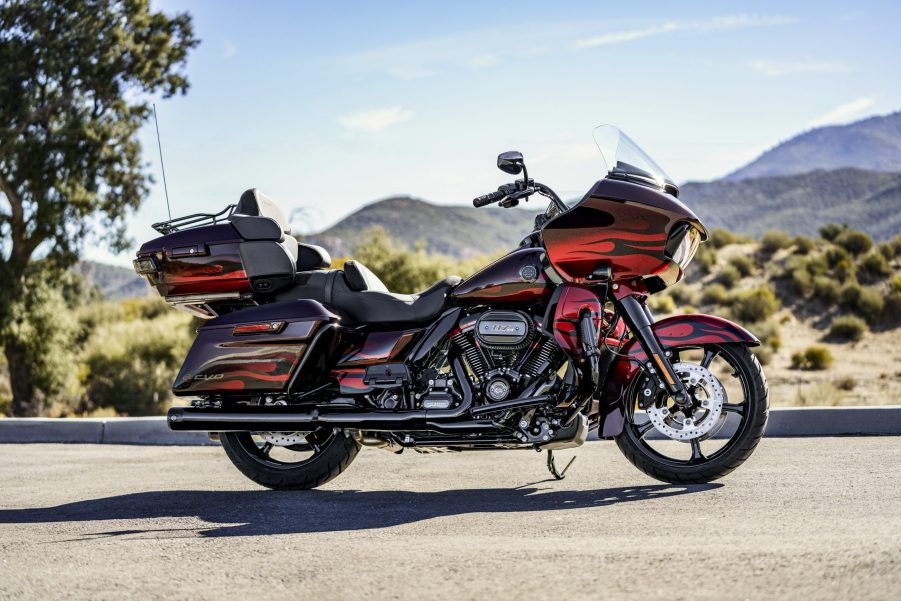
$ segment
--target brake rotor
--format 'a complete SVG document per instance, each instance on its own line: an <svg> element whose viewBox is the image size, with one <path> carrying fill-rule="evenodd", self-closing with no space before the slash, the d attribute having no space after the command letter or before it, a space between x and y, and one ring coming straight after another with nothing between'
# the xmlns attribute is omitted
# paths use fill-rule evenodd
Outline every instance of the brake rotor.
<svg viewBox="0 0 901 601"><path fill-rule="evenodd" d="M299 432L258 432L257 434L267 443L277 446L287 447L306 443L306 438L305 433Z"/></svg>
<svg viewBox="0 0 901 601"><path fill-rule="evenodd" d="M716 434L725 422L726 416L721 409L728 398L721 382L706 368L700 365L688 363L677 363L672 366L692 396L693 407L684 409L665 401L659 405L655 404L647 408L646 411L655 429L668 438L688 443L691 439L706 439Z"/></svg>

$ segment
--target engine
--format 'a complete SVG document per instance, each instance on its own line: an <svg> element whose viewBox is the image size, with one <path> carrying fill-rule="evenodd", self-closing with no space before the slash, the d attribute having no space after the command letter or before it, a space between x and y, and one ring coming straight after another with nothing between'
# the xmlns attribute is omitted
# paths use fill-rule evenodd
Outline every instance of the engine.
<svg viewBox="0 0 901 601"><path fill-rule="evenodd" d="M539 319L521 311L491 310L480 314L470 316L461 321L458 331L452 338L454 345L461 351L472 374L473 383L480 387L486 401L495 402L515 398L531 383L549 371L557 344L542 332Z"/></svg>

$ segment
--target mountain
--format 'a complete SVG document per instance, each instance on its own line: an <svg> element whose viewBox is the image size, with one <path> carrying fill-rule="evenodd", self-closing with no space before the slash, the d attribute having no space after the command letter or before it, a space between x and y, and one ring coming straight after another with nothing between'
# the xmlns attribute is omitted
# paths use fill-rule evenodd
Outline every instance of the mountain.
<svg viewBox="0 0 901 601"><path fill-rule="evenodd" d="M708 227L722 227L734 231L758 235L770 229L778 229L794 234L816 234L820 226L829 222L844 223L867 232L876 239L883 240L901 233L901 173L883 173L846 168L828 171L820 170L798 175L752 178L735 181L722 180L706 183L688 183L680 186L680 199L695 212Z"/></svg>
<svg viewBox="0 0 901 601"><path fill-rule="evenodd" d="M135 273L132 269L91 261L81 261L75 266L74 271L83 277L87 286L97 286L106 300L119 300L127 298L142 297L147 296L151 290L147 281Z"/></svg>
<svg viewBox="0 0 901 601"><path fill-rule="evenodd" d="M846 125L819 127L800 134L767 151L754 161L730 174L725 179L732 181L761 177L800 174L820 169L831 170L847 167L886 172L901 172L901 111L887 115L872 117Z"/></svg>
<svg viewBox="0 0 901 601"><path fill-rule="evenodd" d="M410 247L421 241L428 251L462 258L514 248L519 241L532 231L536 211L519 209L505 209L495 206L482 207L437 205L409 197L393 197L378 201L363 207L322 232L304 237L304 241L324 246L334 258L350 255L361 234L375 226L380 226L386 229L393 239Z"/></svg>

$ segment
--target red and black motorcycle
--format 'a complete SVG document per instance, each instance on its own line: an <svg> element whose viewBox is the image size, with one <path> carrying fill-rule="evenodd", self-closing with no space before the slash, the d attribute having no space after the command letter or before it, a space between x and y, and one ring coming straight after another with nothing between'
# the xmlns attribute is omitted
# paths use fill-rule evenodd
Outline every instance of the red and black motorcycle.
<svg viewBox="0 0 901 601"><path fill-rule="evenodd" d="M154 225L163 236L143 245L134 266L172 305L205 318L172 388L176 395L195 397L190 405L169 410L170 429L216 432L230 460L249 478L272 489L316 488L343 472L363 446L402 450L547 449L549 470L559 477L552 451L582 445L593 429L603 438L614 438L627 459L650 476L672 483L703 483L730 473L750 455L764 432L768 409L767 386L760 366L749 348L760 343L749 331L724 319L706 315L680 315L656 321L645 303L649 296L677 283L707 233L700 221L678 198L678 188L645 153L616 128L603 126L594 131L607 171L581 200L569 207L547 186L530 179L520 152L500 154L497 167L521 178L473 201L476 207L497 203L508 209L536 193L551 200L547 210L536 217L534 230L516 249L465 280L450 276L417 295L394 294L365 266L352 260L336 271L325 249L296 242L281 209L254 189L217 215L198 214Z"/></svg>

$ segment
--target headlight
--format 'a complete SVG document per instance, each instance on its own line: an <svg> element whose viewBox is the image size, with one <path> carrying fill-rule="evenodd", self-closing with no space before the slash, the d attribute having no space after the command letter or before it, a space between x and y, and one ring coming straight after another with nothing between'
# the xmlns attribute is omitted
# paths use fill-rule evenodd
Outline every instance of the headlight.
<svg viewBox="0 0 901 601"><path fill-rule="evenodd" d="M669 238L666 245L666 252L668 257L674 262L684 271L694 256L702 240L701 232L696 228L689 224L682 224L674 229Z"/></svg>

